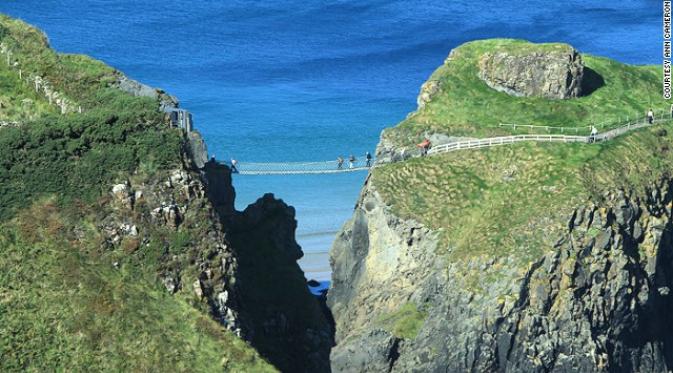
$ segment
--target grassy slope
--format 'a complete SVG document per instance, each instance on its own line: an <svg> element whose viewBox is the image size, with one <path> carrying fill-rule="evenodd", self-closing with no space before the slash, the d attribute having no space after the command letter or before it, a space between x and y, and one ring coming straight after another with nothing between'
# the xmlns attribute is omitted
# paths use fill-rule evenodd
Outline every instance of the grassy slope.
<svg viewBox="0 0 673 373"><path fill-rule="evenodd" d="M250 347L178 296L171 296L156 282L153 271L146 272L136 266L126 265L119 270L100 258L97 233L90 222L61 213L53 204L45 202L23 211L14 221L0 225L0 357L0 370L5 371L90 371L236 371L240 372L273 371Z"/></svg>
<svg viewBox="0 0 673 373"><path fill-rule="evenodd" d="M671 126L667 123L668 134L659 127L645 129L600 145L525 143L481 150L463 151L382 166L373 170L372 183L397 215L418 221L440 232L443 244L441 248L451 260L464 260L476 257L513 259L522 268L551 248L564 228L572 209L585 203L591 198L598 199L603 191L624 187L642 191L648 184L669 173L673 163ZM437 127L450 133L484 134L490 130L480 125L497 123L501 118L490 116L497 112L508 121L534 123L585 124L588 119L599 121L608 120L625 111L666 104L659 97L659 79L655 68L626 66L603 58L586 58L587 64L605 76L607 85L588 97L575 100L555 101L511 97L491 90L479 81L471 64L476 59L476 53L489 50L503 41L486 41L462 46L451 63L454 67L443 66L432 77L447 79L448 90L437 96L427 109L405 121L393 131L409 131L429 127L418 123L418 118L427 118L429 123L469 123L465 125L444 125ZM483 105L488 105L492 110L467 120Z"/></svg>
<svg viewBox="0 0 673 373"><path fill-rule="evenodd" d="M8 67L4 61L0 61L0 121L8 121L12 122L22 120L22 121L35 119L49 113L56 113L56 108L50 105L40 96L33 90L21 81L17 73Z"/></svg>
<svg viewBox="0 0 673 373"><path fill-rule="evenodd" d="M87 57L57 54L48 48L45 37L38 31L21 22L0 15L0 41L9 45L24 69L45 77L61 92L84 108L84 114L60 115L16 76L16 72L0 66L0 86L9 103L3 117L21 121L21 127L0 128L0 371L7 371L100 371L234 371L249 372L274 370L255 351L197 309L204 307L183 295L168 296L155 275L163 264L159 262L167 246L172 258L188 258L197 255L185 241L199 234L198 229L185 226L177 233L145 231L150 243L131 255L122 248L102 249L97 227L105 213L95 206L114 181L129 178L164 179L166 170L180 165L181 133L166 127L156 101L132 97L109 86L115 79L113 69ZM22 112L14 105L25 97L34 98L36 105ZM110 264L115 260L124 263L119 271Z"/></svg>
<svg viewBox="0 0 673 373"><path fill-rule="evenodd" d="M535 48L542 52L548 49L564 48L563 44L531 44L524 41L505 39L493 39L468 43L456 48L451 60L437 69L429 79L441 82L441 90L426 107L412 115L398 126L387 131L387 136L407 145L419 140L423 131L438 132L452 135L481 137L511 133L510 130L496 128L499 123L578 127L604 123L609 124L623 121L627 117L643 117L650 106L656 109L669 110L669 105L661 99L659 68L652 66L630 66L605 58L583 55L584 64L603 77L605 84L602 88L585 97L569 100L550 100L532 97L513 97L489 88L478 76L478 60L484 53L505 50L514 54Z"/></svg>

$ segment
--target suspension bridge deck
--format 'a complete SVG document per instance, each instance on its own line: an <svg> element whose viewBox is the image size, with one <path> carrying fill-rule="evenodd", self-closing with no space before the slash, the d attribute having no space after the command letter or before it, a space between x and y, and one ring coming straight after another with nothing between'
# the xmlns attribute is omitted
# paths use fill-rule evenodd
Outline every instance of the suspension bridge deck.
<svg viewBox="0 0 673 373"><path fill-rule="evenodd" d="M461 140L434 146L428 151L428 156L461 150L477 149L531 141L536 142L584 143L588 144L606 141L631 131L650 126L646 119L637 121L629 122L606 131L598 133L594 136L565 135L551 134L530 134L505 136L479 139ZM366 171L376 166L373 159L370 166L364 157L351 165L346 160L340 168L337 161L313 162L289 162L261 163L241 162L237 164L238 174L243 175L290 175L313 174L333 174ZM660 123L670 121L662 114L653 122Z"/></svg>
<svg viewBox="0 0 673 373"><path fill-rule="evenodd" d="M370 169L370 167L358 167L353 169L346 168L342 169L320 170L255 170L243 169L238 171L237 174L244 175L294 175L317 174L332 174L354 172L361 171L365 171Z"/></svg>

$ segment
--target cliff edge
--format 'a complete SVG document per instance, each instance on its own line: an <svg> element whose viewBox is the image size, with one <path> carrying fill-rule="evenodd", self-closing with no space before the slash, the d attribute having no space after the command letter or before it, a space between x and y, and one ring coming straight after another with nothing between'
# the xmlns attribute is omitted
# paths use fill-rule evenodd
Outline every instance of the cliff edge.
<svg viewBox="0 0 673 373"><path fill-rule="evenodd" d="M408 159L393 156L420 136L485 137L516 133L493 124L510 122L582 128L598 101L636 107L640 112L649 105L666 105L658 96L659 80L656 67L629 66L598 57L573 55L570 68L543 70L554 76L583 76L571 65L580 62L603 82L594 89L564 98L517 94L490 86L480 72L484 61L527 61L521 53L547 60L550 47L502 39L469 43L456 49L423 87L418 110L397 127L383 132L380 150L390 158L371 171L354 212L337 237L330 254L334 278L327 298L336 323L336 345L330 354L333 372L520 372L612 372L621 371L658 372L670 370L673 363L673 343L668 316L673 310L670 298L673 244L669 231L673 204L670 171L673 161L670 123L649 127L600 144L522 143ZM535 73L532 81L517 82L514 87L540 87L541 82L556 82L564 93L574 81ZM644 100L622 103L619 91L628 84L633 98ZM505 73L497 68L498 74L518 79L528 75L519 72ZM508 53L517 58L491 57Z"/></svg>
<svg viewBox="0 0 673 373"><path fill-rule="evenodd" d="M242 212L236 211L230 168L207 160L205 145L198 132L175 128L167 112L178 107L178 101L164 92L133 81L111 67L85 56L60 54L50 48L45 34L23 22L0 15L0 77L4 87L0 100L0 273L0 370L149 371L315 372L329 370L328 356L333 332L317 300L310 294L296 260L303 254L294 239L296 224L293 209L269 194Z"/></svg>

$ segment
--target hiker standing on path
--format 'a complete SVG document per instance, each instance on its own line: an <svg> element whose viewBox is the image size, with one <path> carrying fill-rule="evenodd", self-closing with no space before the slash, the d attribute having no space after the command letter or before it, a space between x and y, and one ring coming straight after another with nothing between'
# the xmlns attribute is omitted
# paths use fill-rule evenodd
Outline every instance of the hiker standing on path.
<svg viewBox="0 0 673 373"><path fill-rule="evenodd" d="M431 143L429 139L426 138L419 144L416 145L421 149L421 156L423 157L427 155L429 150L431 146Z"/></svg>
<svg viewBox="0 0 673 373"><path fill-rule="evenodd" d="M370 153L371 152L366 152L366 167L371 167L371 163L372 157Z"/></svg>
<svg viewBox="0 0 673 373"><path fill-rule="evenodd" d="M356 158L351 154L349 158L349 169L353 169L354 167L354 163L356 162Z"/></svg>
<svg viewBox="0 0 673 373"><path fill-rule="evenodd" d="M337 167L340 171L342 169L344 161L344 158L341 156L340 155L337 159Z"/></svg>
<svg viewBox="0 0 673 373"><path fill-rule="evenodd" d="M591 128L590 143L592 143L596 141L596 136L598 133L598 131L595 126L592 125Z"/></svg>
<svg viewBox="0 0 673 373"><path fill-rule="evenodd" d="M647 114L648 123L651 124L653 124L654 118L654 114L652 109L650 108Z"/></svg>
<svg viewBox="0 0 673 373"><path fill-rule="evenodd" d="M238 169L237 168L238 161L237 160L232 158L231 161L231 167L232 173L239 173Z"/></svg>

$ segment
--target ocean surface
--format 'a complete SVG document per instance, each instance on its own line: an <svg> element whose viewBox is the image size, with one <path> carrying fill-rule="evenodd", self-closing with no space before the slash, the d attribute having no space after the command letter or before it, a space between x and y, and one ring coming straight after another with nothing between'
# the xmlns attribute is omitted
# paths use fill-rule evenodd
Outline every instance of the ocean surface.
<svg viewBox="0 0 673 373"><path fill-rule="evenodd" d="M63 52L89 54L150 85L163 88L180 99L182 106L193 113L196 126L205 137L210 153L221 159L235 158L240 161L318 161L373 151L383 128L397 124L414 108L419 87L454 47L469 40L497 37L522 38L537 42L552 41L568 42L583 52L604 55L631 64L661 64L661 0L574 0L554 2L543 0L485 2L469 0L391 1L368 0L350 1L265 1L31 0L0 0L0 12L26 20L48 32L52 46ZM329 280L330 272L327 254L336 233L351 214L366 173L332 175L286 176L235 176L239 210L269 191L296 208L299 223L297 237L306 255L300 262L308 278Z"/></svg>

